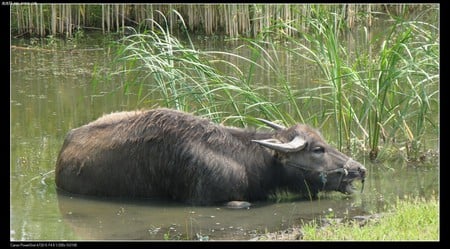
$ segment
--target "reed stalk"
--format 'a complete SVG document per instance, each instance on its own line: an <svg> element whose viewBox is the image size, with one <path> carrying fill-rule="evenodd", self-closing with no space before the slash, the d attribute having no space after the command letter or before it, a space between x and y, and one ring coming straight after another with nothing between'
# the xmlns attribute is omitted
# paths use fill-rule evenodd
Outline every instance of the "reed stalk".
<svg viewBox="0 0 450 249"><path fill-rule="evenodd" d="M313 63L321 70L324 87L310 88L309 92L319 96L317 99L325 102L330 111L321 118L322 125L329 120L328 115L332 114L337 134L338 142L337 147L342 150L344 143L348 150L352 143L352 138L360 132L363 138L368 139L369 151L369 159L374 160L378 157L380 142L388 139L406 141L407 160L416 160L421 149L421 139L426 131L426 126L436 130L436 119L431 118L429 111L436 101L439 63L437 27L421 21L413 21L407 22L398 17L385 34L380 37L381 46L376 48L377 54L373 53L372 49L367 49L368 44L362 48L349 48L340 41L344 40L340 35L346 31L342 25L344 20L343 13L329 12L321 7L314 6L310 9L316 17L306 19L310 28L308 34L302 34L307 43L289 36L285 37L290 43L294 44L293 48L287 48L290 54L304 58ZM351 57L347 52L353 49L357 49L355 57ZM291 26L291 30L297 30L301 27ZM399 137L398 130L403 131L403 137ZM277 25L292 25L286 23Z"/></svg>
<svg viewBox="0 0 450 249"><path fill-rule="evenodd" d="M171 14L172 9L177 11L186 23L188 30L207 35L225 35L229 37L255 37L265 28L273 25L278 22L284 22L294 25L302 26L302 30L306 30L310 27L305 25L304 18L314 17L310 7L319 5L301 4L203 4L126 4L34 4L32 5L13 5L12 12L12 22L17 26L16 35L22 34L25 28L29 34L42 36L49 35L42 31L42 27L50 29L51 34L65 35L72 34L73 24L80 28L93 28L100 29L104 32L122 32L125 26L140 28L135 25L150 25L147 29L152 29L151 24L143 21L151 19L159 23L163 19L158 15L153 14L157 10L167 16L168 26L171 33L178 31L179 27L178 23L179 17ZM359 6L366 6L367 12L378 11L409 12L415 8L405 8L400 5L379 5L369 4L365 5L347 4L340 5L320 5L325 10L337 13L344 12L346 21L348 27L353 27L357 21L359 11L365 9ZM298 34L285 26L279 31L294 36ZM371 15L369 13L366 22L371 23ZM422 5L417 5L416 9L420 9Z"/></svg>
<svg viewBox="0 0 450 249"><path fill-rule="evenodd" d="M371 160L377 159L381 142L396 142L405 146L408 159L418 158L426 146L423 140L424 134L431 133L435 134L439 127L439 121L435 114L438 105L439 61L439 28L431 22L414 20L408 22L401 16L388 16L392 21L380 37L370 37L369 25L365 25L367 43L363 48L353 47L343 42L348 31L358 23L358 15L351 15L352 21L348 21L348 11L358 11L362 6L320 5L142 5L126 6L108 4L79 6L61 5L15 6L17 32L37 33L49 27L51 34L72 34L72 27L93 24L91 11L101 17L101 21L94 24L102 27L102 32L123 31L123 26L135 22L136 28L131 35L123 37L118 46L116 65L120 68L115 75L125 78L123 88L124 93L137 93L141 105L150 106L159 105L197 113L209 117L215 121L245 126L256 122L254 117L261 117L289 125L297 122L312 123L316 126L336 130L337 144L338 149L350 148L355 139L363 142L363 149L368 149ZM213 33L221 31L232 36L249 35L254 34L255 38L241 37L240 41L252 52L247 57L237 53L218 51L202 51L196 48L190 38L190 32L197 29ZM322 74L313 79L319 83L307 89L296 89L283 67L287 62L278 55L279 51L287 52L290 56L300 58L317 67ZM264 86L259 84L255 69L262 71L273 79L273 84ZM187 45L176 38L175 32L182 32L188 39ZM320 112L312 113L309 106L320 106ZM366 8L373 11L381 7L373 5ZM191 15L185 23L185 12ZM47 13L48 17L36 18ZM430 7L429 12L437 10Z"/></svg>
<svg viewBox="0 0 450 249"><path fill-rule="evenodd" d="M346 50L341 44L339 34L343 30L341 25L343 13L339 14L330 13L321 6L312 6L311 11L316 18L307 20L310 31L308 34L302 34L308 43L306 44L301 43L296 39L292 39L288 37L289 41L295 43L301 50L292 50L289 52L315 63L323 74L325 79L325 83L329 84L329 88L331 91L331 95L324 95L323 98L332 97L327 101L334 104L332 111L334 117L335 126L337 129L337 135L338 141L337 145L338 149L342 149L344 142L349 142L349 135L351 115L352 108L345 96L344 88L346 83L344 77ZM290 29L296 29L294 26Z"/></svg>
<svg viewBox="0 0 450 249"><path fill-rule="evenodd" d="M248 44L254 48L254 55L251 59L232 53L217 51L198 51L191 42L186 47L172 35L162 12L163 20L165 27L154 21L153 25L159 30L125 37L122 41L123 46L118 55L118 60L123 69L117 73L126 75L139 74L135 79L138 89L138 94L142 101L150 101L149 105L156 104L186 111L195 112L209 117L218 122L239 123L242 127L255 120L250 114L281 121L287 123L285 119L289 117L279 106L265 97L262 92L272 87L255 86L251 75L255 67L264 68L275 72L282 77L278 59L271 57L263 47L256 42ZM230 56L249 64L250 73L244 72L233 64L220 58L220 56ZM228 75L223 75L217 68L217 64L222 64L221 68L228 68ZM292 99L293 94L289 85L285 83L284 89ZM127 82L123 90L127 91L132 88L133 82ZM256 61L264 52L265 58L262 65ZM174 12L180 20L183 20L180 13ZM182 25L187 29L183 21ZM293 118L287 121L292 122ZM278 65L276 69L273 65ZM231 113L225 113L231 110Z"/></svg>

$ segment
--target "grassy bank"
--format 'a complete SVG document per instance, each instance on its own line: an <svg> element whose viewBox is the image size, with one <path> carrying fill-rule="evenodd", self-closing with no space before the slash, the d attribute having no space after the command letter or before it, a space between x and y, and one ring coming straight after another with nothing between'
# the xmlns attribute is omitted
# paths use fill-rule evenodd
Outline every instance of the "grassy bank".
<svg viewBox="0 0 450 249"><path fill-rule="evenodd" d="M319 225L315 222L302 226L302 240L357 240L359 241L386 240L390 241L395 240L439 240L439 201L437 197L427 201L423 199L416 198L414 199L398 200L391 212L385 214L379 219L373 220L369 220L367 224L361 226L361 223L357 222L332 224L325 227L317 226Z"/></svg>

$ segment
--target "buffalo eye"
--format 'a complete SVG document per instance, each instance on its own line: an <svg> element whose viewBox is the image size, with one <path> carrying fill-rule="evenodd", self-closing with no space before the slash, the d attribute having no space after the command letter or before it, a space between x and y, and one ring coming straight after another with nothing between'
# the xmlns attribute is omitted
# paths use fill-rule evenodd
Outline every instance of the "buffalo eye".
<svg viewBox="0 0 450 249"><path fill-rule="evenodd" d="M320 146L317 146L313 148L312 151L313 153L317 154L321 154L325 152L325 151L324 147Z"/></svg>

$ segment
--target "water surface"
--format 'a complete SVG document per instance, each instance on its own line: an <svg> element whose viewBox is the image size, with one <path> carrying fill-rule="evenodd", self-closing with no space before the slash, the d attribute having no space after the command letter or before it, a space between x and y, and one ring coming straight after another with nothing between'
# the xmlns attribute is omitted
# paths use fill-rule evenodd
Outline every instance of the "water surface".
<svg viewBox="0 0 450 249"><path fill-rule="evenodd" d="M319 199L314 201L298 199L255 203L250 209L232 210L222 206L200 207L157 200L125 200L88 198L56 193L54 181L54 170L56 158L65 136L69 130L89 122L106 113L143 107L134 95L110 94L120 83L120 77L110 86L98 85L106 89L94 88L92 83L97 80L96 75L103 70L107 72L113 59L112 52L101 44L89 47L94 49L78 49L67 51L28 50L13 48L11 54L10 142L11 146L10 169L10 240L154 240L177 239L243 240L251 239L262 233L280 230L320 217L351 217L355 215L383 212L390 203L406 196L421 196L426 197L438 192L438 164L412 166L397 162L370 163L363 157L357 159L369 168L363 194L357 193L351 197L337 193L321 195ZM314 80L314 73L307 67L298 66L294 63L286 63L286 68L297 81L309 84ZM270 77L261 77L261 84L271 84ZM214 50L223 49L216 46ZM224 43L213 43L218 46Z"/></svg>

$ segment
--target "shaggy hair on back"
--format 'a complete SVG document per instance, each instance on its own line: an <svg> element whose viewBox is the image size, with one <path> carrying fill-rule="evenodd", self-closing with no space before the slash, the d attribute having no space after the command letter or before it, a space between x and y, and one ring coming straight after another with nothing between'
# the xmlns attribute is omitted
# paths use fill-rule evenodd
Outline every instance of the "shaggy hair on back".
<svg viewBox="0 0 450 249"><path fill-rule="evenodd" d="M251 139L269 138L272 133L259 133L217 125L205 119L168 109L158 109L139 112L120 112L107 115L91 123L71 131L68 135L57 161L56 183L59 187L68 191L83 194L106 196L127 196L150 197L161 196L188 202L203 204L233 200L248 200L265 199L269 193L274 192L279 168L276 161L268 151L262 150L259 145L252 143ZM272 167L265 167L268 163Z"/></svg>
<svg viewBox="0 0 450 249"><path fill-rule="evenodd" d="M297 125L287 129L280 129L273 131L258 131L222 126L205 119L174 110L161 108L155 110L113 113L102 117L95 121L70 131L65 140L56 163L56 184L58 188L73 193L89 195L125 197L162 197L197 204L204 204L240 200L252 201L265 199L278 190L289 190L313 197L324 185L323 177L319 177L319 171L328 168L342 167L349 157L328 147L319 157L312 152L316 145L327 146L318 133L305 125ZM300 151L289 152L277 151L254 141L279 141L273 144L288 142L299 136L305 143L305 148ZM335 182L336 186L329 184L330 191L339 187ZM303 168L316 170L298 170Z"/></svg>

